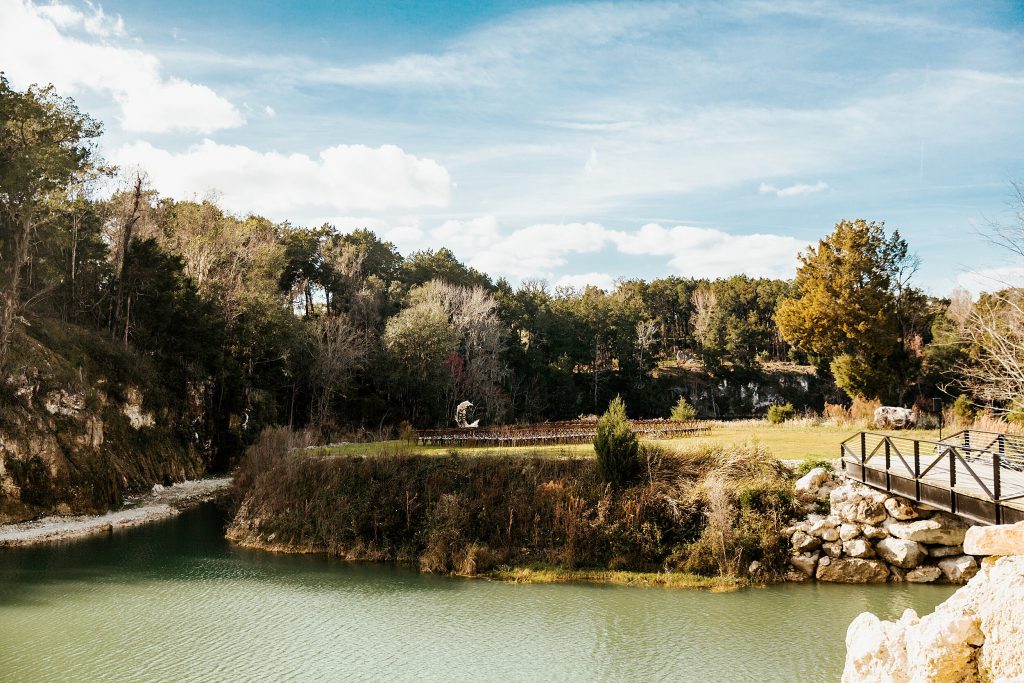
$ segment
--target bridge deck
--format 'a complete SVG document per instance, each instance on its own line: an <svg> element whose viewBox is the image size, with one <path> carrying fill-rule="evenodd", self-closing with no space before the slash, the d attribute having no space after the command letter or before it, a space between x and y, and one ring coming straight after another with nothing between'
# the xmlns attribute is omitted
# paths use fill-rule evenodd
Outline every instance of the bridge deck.
<svg viewBox="0 0 1024 683"><path fill-rule="evenodd" d="M990 441L975 437L975 443L986 444L983 448L973 448L958 442L933 442L867 433L863 433L844 442L841 448L844 472L849 476L874 488L899 495L951 512L974 522L988 524L1024 521L1024 456L1016 441L1004 439Z"/></svg>

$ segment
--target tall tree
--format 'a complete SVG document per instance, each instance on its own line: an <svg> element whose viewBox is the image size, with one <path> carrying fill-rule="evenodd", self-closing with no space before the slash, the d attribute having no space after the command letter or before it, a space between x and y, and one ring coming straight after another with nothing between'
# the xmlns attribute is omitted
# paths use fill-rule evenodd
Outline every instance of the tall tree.
<svg viewBox="0 0 1024 683"><path fill-rule="evenodd" d="M0 256L4 262L0 294L0 367L6 367L9 346L16 319L23 306L22 282L24 271L32 256L34 237L37 231L48 227L55 214L54 204L63 199L70 187L97 173L100 169L92 139L101 133L101 125L79 110L73 100L60 97L52 86L31 86L24 93L12 89L7 79L0 72Z"/></svg>
<svg viewBox="0 0 1024 683"><path fill-rule="evenodd" d="M795 284L798 296L780 304L776 319L783 337L802 351L831 360L831 368L837 384L848 394L882 398L887 401L902 401L913 382L919 363L909 337L918 331L911 326L902 327L899 313L916 293L909 285L909 279L916 269L916 260L897 230L888 235L882 222L840 220L832 233L801 254Z"/></svg>

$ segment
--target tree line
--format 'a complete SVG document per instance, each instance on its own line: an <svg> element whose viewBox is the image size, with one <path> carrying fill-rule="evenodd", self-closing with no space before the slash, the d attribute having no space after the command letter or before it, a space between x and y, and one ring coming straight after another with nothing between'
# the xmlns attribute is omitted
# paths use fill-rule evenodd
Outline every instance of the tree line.
<svg viewBox="0 0 1024 683"><path fill-rule="evenodd" d="M677 277L620 280L613 290L553 288L538 280L514 285L465 265L447 248L403 254L368 229L342 233L331 226L305 227L226 212L213 200L177 201L159 195L142 173L126 174L104 164L96 148L102 126L49 86L17 91L0 75L0 366L5 380L19 373L17 346L38 333L33 321L49 320L105 338L153 361L168 392L204 402L224 432L254 434L263 424L315 424L333 427L447 424L460 401L471 400L485 423L557 419L602 411L619 394L636 416L666 416L678 397L680 368L709 382L752 377L781 362L808 365L845 394L905 404L964 390L980 403L1011 412L1021 403L1020 375L1004 369L1021 349L1020 299L1012 287L977 302L929 297L911 284L917 263L904 239L880 223L841 220L830 234L803 253L795 281L737 277L716 279ZM118 186L108 197L95 191L101 182ZM1004 236L1020 246L1019 234L1007 231Z"/></svg>

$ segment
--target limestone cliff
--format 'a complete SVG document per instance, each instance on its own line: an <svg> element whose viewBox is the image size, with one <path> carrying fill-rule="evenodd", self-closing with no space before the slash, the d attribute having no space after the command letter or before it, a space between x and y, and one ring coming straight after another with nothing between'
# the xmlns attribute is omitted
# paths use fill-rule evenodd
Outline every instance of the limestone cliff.
<svg viewBox="0 0 1024 683"><path fill-rule="evenodd" d="M120 505L125 494L155 485L199 477L206 471L209 460L207 449L200 444L191 413L202 410L202 403L170 395L145 358L87 332L64 328L58 340L20 339L15 367L0 382L0 523L16 522L47 514L99 513Z"/></svg>
<svg viewBox="0 0 1024 683"><path fill-rule="evenodd" d="M978 555L1015 553L984 559L979 573L932 613L923 617L908 609L897 622L882 621L870 613L860 614L849 627L846 640L847 655L843 683L975 683L1024 681L1024 523L1013 526L971 529L965 541L965 551Z"/></svg>

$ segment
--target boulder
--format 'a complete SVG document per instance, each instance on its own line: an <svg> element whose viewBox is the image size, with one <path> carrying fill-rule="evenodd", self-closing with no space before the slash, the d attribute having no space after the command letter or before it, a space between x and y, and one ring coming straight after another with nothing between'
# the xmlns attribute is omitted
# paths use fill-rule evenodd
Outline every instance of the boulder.
<svg viewBox="0 0 1024 683"><path fill-rule="evenodd" d="M800 572L806 577L813 576L820 556L819 552L807 553L796 554L790 557L790 563L794 569Z"/></svg>
<svg viewBox="0 0 1024 683"><path fill-rule="evenodd" d="M888 533L885 528L871 525L867 525L862 528L862 533L866 538L874 540L882 539L887 537Z"/></svg>
<svg viewBox="0 0 1024 683"><path fill-rule="evenodd" d="M976 559L969 555L960 555L962 556L949 557L939 560L938 565L946 579L952 583L965 583L978 573L979 568Z"/></svg>
<svg viewBox="0 0 1024 683"><path fill-rule="evenodd" d="M920 618L910 609L897 622L881 621L869 613L860 614L847 631L847 656L842 681L846 683L877 681L897 683L949 683L989 681L1024 681L1024 649L1020 646L1024 628L1024 556L1002 556L985 560L978 574L931 613Z"/></svg>
<svg viewBox="0 0 1024 683"><path fill-rule="evenodd" d="M904 499L896 497L886 499L884 505L889 515L895 519L903 521L916 519L919 516L909 502Z"/></svg>
<svg viewBox="0 0 1024 683"><path fill-rule="evenodd" d="M885 525L889 534L898 538L924 543L944 545L957 545L962 544L968 527L963 521L949 514L943 513L936 513L932 518L908 522L893 522Z"/></svg>
<svg viewBox="0 0 1024 683"><path fill-rule="evenodd" d="M884 504L887 496L854 482L849 482L831 491L830 497L831 510L843 521L865 524L879 524L887 518L887 514Z"/></svg>
<svg viewBox="0 0 1024 683"><path fill-rule="evenodd" d="M860 527L856 524L844 523L840 525L839 530L840 539L844 541L848 541L855 538L860 535L861 531Z"/></svg>
<svg viewBox="0 0 1024 683"><path fill-rule="evenodd" d="M888 580L889 570L884 563L878 560L855 558L832 559L827 565L824 560L819 564L816 574L816 578L821 581L843 583L883 583Z"/></svg>
<svg viewBox="0 0 1024 683"><path fill-rule="evenodd" d="M843 543L837 541L824 543L820 546L829 558L839 558L843 553L844 548Z"/></svg>
<svg viewBox="0 0 1024 683"><path fill-rule="evenodd" d="M804 553L815 549L820 546L821 540L802 531L798 531L791 537L791 542L793 550L798 553Z"/></svg>
<svg viewBox="0 0 1024 683"><path fill-rule="evenodd" d="M875 556L875 552L870 543L863 539L853 539L843 543L843 551L847 556L855 558L871 558Z"/></svg>
<svg viewBox="0 0 1024 683"><path fill-rule="evenodd" d="M923 545L915 541L889 537L880 541L876 546L876 553L880 558L893 565L906 569L916 568L927 555Z"/></svg>
<svg viewBox="0 0 1024 683"><path fill-rule="evenodd" d="M813 502L817 500L819 496L819 490L824 486L831 476L828 470L822 467L818 467L813 469L795 482L794 489L797 498L803 502Z"/></svg>
<svg viewBox="0 0 1024 683"><path fill-rule="evenodd" d="M966 533L963 547L965 552L974 555L1024 555L1024 521L1013 525L1003 525L983 527L979 526L971 527Z"/></svg>
<svg viewBox="0 0 1024 683"><path fill-rule="evenodd" d="M945 557L964 554L963 546L959 545L952 546L934 545L927 548L930 557Z"/></svg>
<svg viewBox="0 0 1024 683"><path fill-rule="evenodd" d="M836 542L840 540L840 535L838 529L834 528L823 529L819 537L825 542Z"/></svg>
<svg viewBox="0 0 1024 683"><path fill-rule="evenodd" d="M825 534L829 532L835 532L838 538L838 532L836 531L834 521L827 517L824 517L813 523L807 532L811 535L816 536L825 540L831 540L825 538Z"/></svg>
<svg viewBox="0 0 1024 683"><path fill-rule="evenodd" d="M912 583L930 583L935 581L942 576L942 572L939 567L931 565L923 565L915 569L908 571L905 577L906 581Z"/></svg>

